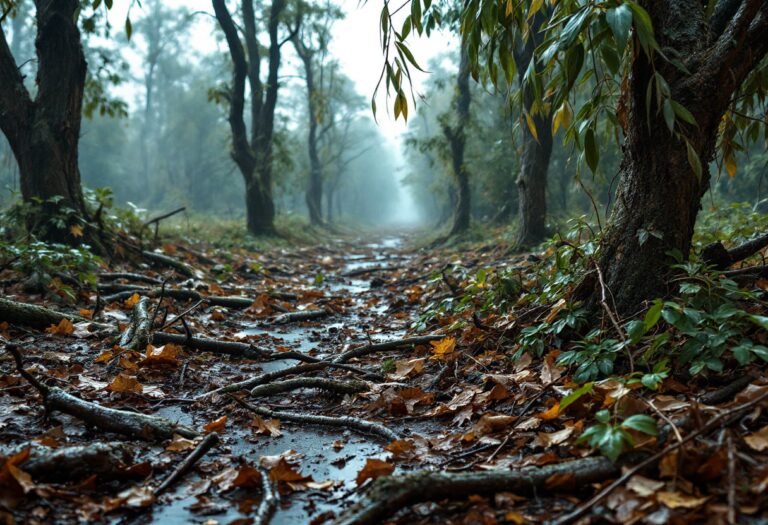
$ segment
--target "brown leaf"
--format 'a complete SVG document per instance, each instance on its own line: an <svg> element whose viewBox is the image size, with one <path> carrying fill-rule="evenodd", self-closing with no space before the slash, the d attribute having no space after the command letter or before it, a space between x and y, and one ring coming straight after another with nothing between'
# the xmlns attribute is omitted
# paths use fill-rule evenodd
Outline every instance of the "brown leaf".
<svg viewBox="0 0 768 525"><path fill-rule="evenodd" d="M58 325L52 325L46 329L46 332L51 334L58 335L70 335L74 333L74 326L72 322L65 318L62 318Z"/></svg>
<svg viewBox="0 0 768 525"><path fill-rule="evenodd" d="M224 429L229 416L225 415L215 420L210 422L204 426L204 432L206 433L219 432Z"/></svg>
<svg viewBox="0 0 768 525"><path fill-rule="evenodd" d="M143 387L135 377L127 375L120 372L106 388L109 391L120 393L142 393Z"/></svg>
<svg viewBox="0 0 768 525"><path fill-rule="evenodd" d="M269 435L273 437L278 437L282 435L280 428L280 421L277 419L271 419L266 421L256 414L253 419L250 425L256 434Z"/></svg>
<svg viewBox="0 0 768 525"><path fill-rule="evenodd" d="M558 401L551 407L547 410L543 412L538 414L538 418L545 420L552 420L558 418L560 411L560 406Z"/></svg>
<svg viewBox="0 0 768 525"><path fill-rule="evenodd" d="M433 341L430 343L432 347L431 351L433 355L431 359L447 360L455 350L456 344L456 339L453 337L447 337L438 341Z"/></svg>
<svg viewBox="0 0 768 525"><path fill-rule="evenodd" d="M376 479L380 477L391 475L395 468L393 464L377 459L372 458L367 460L365 466L358 474L356 478L356 482L358 486L362 485L367 479Z"/></svg>
<svg viewBox="0 0 768 525"><path fill-rule="evenodd" d="M654 495L665 486L664 482L650 479L640 475L633 475L627 483L627 488L640 496L647 497Z"/></svg>
<svg viewBox="0 0 768 525"><path fill-rule="evenodd" d="M290 483L293 488L298 487L297 482L313 481L312 480L311 476L306 476L302 474L297 470L283 457L281 457L275 466L269 469L269 478L274 481Z"/></svg>
<svg viewBox="0 0 768 525"><path fill-rule="evenodd" d="M147 345L146 355L144 360L140 363L143 366L159 367L166 366L171 366L175 367L179 364L178 355L181 349L178 345L172 344L166 344L166 345L156 348L151 345Z"/></svg>
<svg viewBox="0 0 768 525"><path fill-rule="evenodd" d="M756 451L761 452L768 449L768 426L765 426L756 432L744 437L745 442L749 445L749 447Z"/></svg>
<svg viewBox="0 0 768 525"><path fill-rule="evenodd" d="M402 380L416 375L422 372L424 368L425 358L415 358L413 359L402 360L396 362L396 366L395 373L389 375L396 380Z"/></svg>
<svg viewBox="0 0 768 525"><path fill-rule="evenodd" d="M76 238L83 237L84 231L82 226L80 225L74 224L70 226L69 231L72 236Z"/></svg>
<svg viewBox="0 0 768 525"><path fill-rule="evenodd" d="M533 447L537 446L545 448L549 448L560 444L567 440L573 433L575 426L570 426L558 431L553 432L551 433L539 432L536 437L531 443Z"/></svg>
<svg viewBox="0 0 768 525"><path fill-rule="evenodd" d="M234 488L248 488L253 489L261 487L261 475L258 470L250 466L246 465L238 469L237 475L230 485Z"/></svg>
<svg viewBox="0 0 768 525"><path fill-rule="evenodd" d="M174 434L171 442L166 448L167 451L174 452L180 452L192 449L196 446L196 442L193 440L185 438L177 434Z"/></svg>
<svg viewBox="0 0 768 525"><path fill-rule="evenodd" d="M127 308L133 308L140 300L140 296L138 293L134 293L132 296L124 301L124 306Z"/></svg>
<svg viewBox="0 0 768 525"><path fill-rule="evenodd" d="M656 494L656 497L658 501L662 503L670 509L682 508L691 509L699 507L705 503L710 498L704 497L699 498L687 495L677 492L669 492L663 491Z"/></svg>

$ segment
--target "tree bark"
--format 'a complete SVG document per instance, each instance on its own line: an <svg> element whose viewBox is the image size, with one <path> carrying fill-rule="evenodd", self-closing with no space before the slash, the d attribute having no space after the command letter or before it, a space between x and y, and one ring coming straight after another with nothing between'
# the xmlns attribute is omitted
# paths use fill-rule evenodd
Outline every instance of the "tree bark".
<svg viewBox="0 0 768 525"><path fill-rule="evenodd" d="M470 224L471 198L469 180L469 174L464 159L466 140L466 131L469 124L469 112L471 101L471 95L469 85L469 78L470 74L468 50L466 42L462 38L459 69L457 76L456 107L456 125L443 124L443 131L448 141L450 147L452 167L456 181L456 201L454 211L453 223L449 236L459 234L467 230Z"/></svg>
<svg viewBox="0 0 768 525"><path fill-rule="evenodd" d="M269 11L267 30L270 44L267 49L268 74L266 84L262 82L260 75L262 57L257 34L253 0L241 1L245 41L245 46L241 41L238 29L231 16L224 0L212 0L215 16L225 36L233 65L232 85L227 96L229 103L229 121L232 137L232 156L244 179L246 188L245 197L248 231L255 235L275 235L274 223L275 209L272 190L272 162L275 108L277 104L279 87L278 76L281 58L281 47L286 41L280 42L278 33L280 18L286 7L286 0L274 0ZM246 79L250 87L251 117L250 138L244 121Z"/></svg>
<svg viewBox="0 0 768 525"><path fill-rule="evenodd" d="M547 187L547 178L553 142L551 122L551 111L537 112L533 110L534 95L527 88L524 93L524 110L531 115L537 136L533 134L526 123L521 124L522 152L520 170L516 183L518 194L518 213L519 227L515 241L515 248L523 248L537 244L546 238L548 233L546 225L547 205L546 193ZM540 12L534 18L529 37L521 52L515 54L519 79L522 85L524 75L531 60L536 60L535 49L541 43L542 35L539 31L542 24L546 19Z"/></svg>
<svg viewBox="0 0 768 525"><path fill-rule="evenodd" d="M749 74L768 53L768 4L759 0L745 0L721 35L713 42L702 5L695 0L677 2L643 2L652 19L661 49L674 48L683 58L690 75L663 60L655 61L656 70L670 85L672 99L686 107L696 119L697 126L685 125L676 136L671 134L656 107L646 108L646 89L654 70L645 55L638 51L632 67L628 93L624 93L627 112L623 158L615 203L601 246L598 262L618 312L623 315L634 314L645 300L664 295L673 252L686 259L690 251L696 217L710 177L707 165L714 155L718 126L731 103L732 97ZM701 176L697 177L688 160L687 147L683 133L703 166ZM601 293L599 284L585 283L593 290L590 299L594 302Z"/></svg>
<svg viewBox="0 0 768 525"><path fill-rule="evenodd" d="M3 32L0 27L0 128L6 136L19 166L21 192L25 203L40 204L39 211L34 214L28 226L48 240L60 242L75 243L79 240L69 232L69 227L77 222L77 216L86 216L80 181L78 150L86 66L75 15L80 3L75 0L36 0L37 26L36 50L38 65L37 81L38 93L34 102L25 87ZM62 221L55 220L66 214Z"/></svg>

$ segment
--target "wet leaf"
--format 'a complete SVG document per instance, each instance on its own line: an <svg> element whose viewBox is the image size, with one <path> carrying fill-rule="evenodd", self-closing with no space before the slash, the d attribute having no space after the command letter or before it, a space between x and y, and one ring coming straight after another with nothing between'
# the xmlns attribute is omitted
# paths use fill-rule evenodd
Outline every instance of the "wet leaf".
<svg viewBox="0 0 768 525"><path fill-rule="evenodd" d="M140 300L140 296L138 293L134 293L133 295L124 301L124 306L127 308L133 308Z"/></svg>
<svg viewBox="0 0 768 525"><path fill-rule="evenodd" d="M375 480L380 477L391 475L394 470L394 465L385 461L373 458L368 458L364 467L358 474L356 478L356 484L359 486L363 484L366 480L371 479Z"/></svg>
<svg viewBox="0 0 768 525"><path fill-rule="evenodd" d="M688 509L698 508L704 504L710 497L695 497L683 494L679 492L667 492L663 491L657 493L656 497L659 502L671 509L683 508Z"/></svg>
<svg viewBox="0 0 768 525"><path fill-rule="evenodd" d="M204 427L204 432L206 433L219 432L225 428L228 418L227 414L217 419L208 423Z"/></svg>
<svg viewBox="0 0 768 525"><path fill-rule="evenodd" d="M49 326L46 330L47 333L57 335L73 335L75 328L72 322L65 318L56 325Z"/></svg>
<svg viewBox="0 0 768 525"><path fill-rule="evenodd" d="M280 421L276 419L265 420L256 414L253 419L250 425L256 434L269 435L273 437L278 437L282 435L280 428Z"/></svg>
<svg viewBox="0 0 768 525"><path fill-rule="evenodd" d="M754 450L760 452L765 451L768 447L768 426L765 426L756 432L744 437L745 442Z"/></svg>
<svg viewBox="0 0 768 525"><path fill-rule="evenodd" d="M120 372L106 388L109 391L119 393L135 393L139 394L143 392L143 387L135 377Z"/></svg>

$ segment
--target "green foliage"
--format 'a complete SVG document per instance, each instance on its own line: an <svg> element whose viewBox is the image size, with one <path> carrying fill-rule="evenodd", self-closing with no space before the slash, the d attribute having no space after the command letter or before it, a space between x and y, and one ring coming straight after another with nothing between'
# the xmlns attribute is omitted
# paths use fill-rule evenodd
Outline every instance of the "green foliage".
<svg viewBox="0 0 768 525"><path fill-rule="evenodd" d="M656 422L652 417L640 414L633 415L619 422L612 422L611 412L604 409L597 412L595 416L597 423L587 428L579 438L577 442L587 442L590 447L599 449L604 456L615 462L627 446L634 447L634 439L629 431L631 430L651 436L656 436L658 432Z"/></svg>

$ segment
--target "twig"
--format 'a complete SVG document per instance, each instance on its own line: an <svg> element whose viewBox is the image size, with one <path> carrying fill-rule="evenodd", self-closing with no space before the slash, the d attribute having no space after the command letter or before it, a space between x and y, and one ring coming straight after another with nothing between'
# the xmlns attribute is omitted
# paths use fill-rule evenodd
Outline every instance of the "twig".
<svg viewBox="0 0 768 525"><path fill-rule="evenodd" d="M300 423L316 424L325 426L349 428L368 434L374 434L380 436L389 442L401 439L400 435L380 424L375 422L349 416L332 417L328 416L305 414L283 411L274 411L264 407L257 407L233 395L228 396L245 408L261 416Z"/></svg>
<svg viewBox="0 0 768 525"><path fill-rule="evenodd" d="M199 460L213 447L219 443L219 437L217 433L209 433L190 453L161 483L154 491L154 496L159 496L181 479L186 473L190 471Z"/></svg>
<svg viewBox="0 0 768 525"><path fill-rule="evenodd" d="M728 505L727 520L730 525L736 525L738 516L737 512L736 489L736 464L733 441L731 433L728 432L726 441L727 447L728 471Z"/></svg>
<svg viewBox="0 0 768 525"><path fill-rule="evenodd" d="M600 301L607 314L623 343L627 343L627 338L614 313L608 305L606 294L607 286L605 283L602 272L598 264L595 262L594 264L598 277L601 288L601 297ZM625 344L625 349L628 357L630 369L630 373L634 373L634 361L631 352L627 349Z"/></svg>
<svg viewBox="0 0 768 525"><path fill-rule="evenodd" d="M262 484L262 499L257 510L254 521L255 525L267 525L270 521L276 510L280 500L276 485L270 478L268 472L262 467L258 465L257 470L261 476Z"/></svg>
<svg viewBox="0 0 768 525"><path fill-rule="evenodd" d="M760 395L747 402L722 412L710 419L707 423L678 442L674 443L627 470L616 480L605 487L589 500L570 513L554 521L552 525L564 525L578 519L615 490L622 485L635 474L657 461L667 454L680 448L686 443L701 435L708 433L723 421L756 405L768 398L768 390Z"/></svg>

